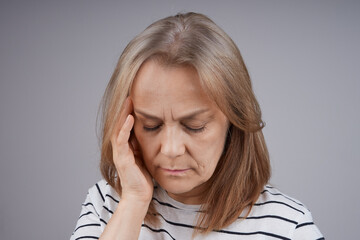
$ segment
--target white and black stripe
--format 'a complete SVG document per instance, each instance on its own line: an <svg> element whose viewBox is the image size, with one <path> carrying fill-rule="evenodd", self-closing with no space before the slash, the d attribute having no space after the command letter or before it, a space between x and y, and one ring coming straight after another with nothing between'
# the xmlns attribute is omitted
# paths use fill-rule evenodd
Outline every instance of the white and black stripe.
<svg viewBox="0 0 360 240"><path fill-rule="evenodd" d="M312 219L310 211L300 202L280 192L275 188L269 185L264 187L258 200L252 208L250 214L245 218L241 215L236 221L226 228L214 231L205 236L206 239L248 239L296 239L300 236L304 239L324 239ZM158 212L160 223L157 227L143 222L139 238L148 240L155 239L191 239L196 219L200 206L188 205L183 204L171 199L161 187L155 185L154 192L153 201ZM90 189L82 208L76 227L70 240L84 239L98 239L115 210L120 198L114 189L102 179ZM199 240L205 237L198 235Z"/></svg>

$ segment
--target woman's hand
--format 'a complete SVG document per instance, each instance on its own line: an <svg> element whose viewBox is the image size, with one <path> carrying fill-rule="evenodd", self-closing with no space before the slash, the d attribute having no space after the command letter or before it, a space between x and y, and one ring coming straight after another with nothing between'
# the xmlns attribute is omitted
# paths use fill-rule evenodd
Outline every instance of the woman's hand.
<svg viewBox="0 0 360 240"><path fill-rule="evenodd" d="M136 202L149 203L151 202L153 191L153 184L152 179L145 167L141 156L140 149L135 137L131 132L134 124L134 118L131 114L132 110L132 103L129 97L125 101L122 111L121 111L118 123L111 139L113 154L113 160L117 170L121 185L122 190L121 197L122 200L127 200Z"/></svg>
<svg viewBox="0 0 360 240"><path fill-rule="evenodd" d="M120 201L117 208L108 222L99 240L115 240L119 239L134 240L138 239L140 232L141 226L148 210L149 204L152 198L153 190L153 184L152 179L145 167L141 158L140 150L137 142L135 136L131 136L131 130L134 124L134 118L131 114L132 110L132 105L131 100L127 98L120 115L119 120L111 139L113 154L113 160L119 176L122 189Z"/></svg>

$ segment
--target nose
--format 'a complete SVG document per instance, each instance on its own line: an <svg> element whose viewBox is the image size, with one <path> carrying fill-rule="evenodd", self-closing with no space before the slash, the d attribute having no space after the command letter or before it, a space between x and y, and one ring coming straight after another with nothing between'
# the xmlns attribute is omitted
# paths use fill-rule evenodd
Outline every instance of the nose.
<svg viewBox="0 0 360 240"><path fill-rule="evenodd" d="M166 127L163 132L163 135L161 141L161 153L166 156L170 158L175 158L184 154L185 152L185 146L183 141L181 132L176 129L176 126L172 126L170 127Z"/></svg>

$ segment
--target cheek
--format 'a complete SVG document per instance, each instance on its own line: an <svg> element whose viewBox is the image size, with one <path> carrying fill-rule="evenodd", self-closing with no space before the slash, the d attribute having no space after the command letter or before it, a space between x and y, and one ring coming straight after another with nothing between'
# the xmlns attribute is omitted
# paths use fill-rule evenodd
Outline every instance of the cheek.
<svg viewBox="0 0 360 240"><path fill-rule="evenodd" d="M206 175L212 175L218 163L220 158L223 151L223 145L224 141L220 138L212 138L209 136L205 137L206 140L200 141L198 140L190 145L189 152L192 157L196 162L199 168L200 174L205 176Z"/></svg>

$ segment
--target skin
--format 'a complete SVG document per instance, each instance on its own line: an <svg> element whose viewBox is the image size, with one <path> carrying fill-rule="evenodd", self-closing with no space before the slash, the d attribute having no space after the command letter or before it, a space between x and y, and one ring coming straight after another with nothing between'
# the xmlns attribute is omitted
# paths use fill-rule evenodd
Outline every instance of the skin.
<svg viewBox="0 0 360 240"><path fill-rule="evenodd" d="M143 160L147 169L151 175L168 193L171 198L186 204L201 204L202 198L206 189L206 183L213 174L223 150L228 127L228 120L214 102L210 100L202 88L196 70L192 67L169 67L152 60L145 63L138 72L131 91L131 98L133 102L135 118L134 132L142 153Z"/></svg>
<svg viewBox="0 0 360 240"><path fill-rule="evenodd" d="M214 102L210 100L201 87L199 78L194 68L188 67L166 67L155 61L147 61L139 70L134 82L130 96L124 104L116 127L111 139L113 154L113 160L120 179L122 190L121 200L99 239L103 240L126 239L138 239L142 223L146 215L153 193L152 177L167 191L170 197L185 204L201 204L203 195L207 188L206 184L214 172L223 150L229 123L226 117Z"/></svg>

